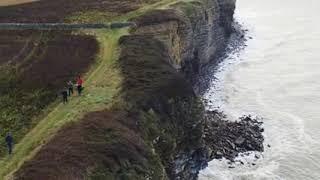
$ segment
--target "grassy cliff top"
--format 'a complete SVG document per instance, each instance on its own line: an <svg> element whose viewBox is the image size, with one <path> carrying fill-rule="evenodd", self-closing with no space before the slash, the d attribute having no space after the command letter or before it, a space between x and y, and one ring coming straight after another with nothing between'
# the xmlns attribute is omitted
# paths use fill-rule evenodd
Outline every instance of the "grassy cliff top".
<svg viewBox="0 0 320 180"><path fill-rule="evenodd" d="M78 1L70 0L42 0L38 1L33 1L31 2L0 7L0 22L60 22L64 21L66 17L78 14L92 12L91 16L96 16L96 12L103 12L103 15L107 14L112 16L127 13L157 2L159 1L154 0L76 0Z"/></svg>

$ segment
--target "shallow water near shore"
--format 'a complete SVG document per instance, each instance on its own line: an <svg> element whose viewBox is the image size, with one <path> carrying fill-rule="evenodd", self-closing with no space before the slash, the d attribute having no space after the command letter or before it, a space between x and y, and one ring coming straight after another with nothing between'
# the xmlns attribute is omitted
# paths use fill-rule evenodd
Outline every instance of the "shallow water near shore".
<svg viewBox="0 0 320 180"><path fill-rule="evenodd" d="M318 22L320 17L320 1L314 0L305 1L295 0L286 0L278 1L274 0L262 1L238 0L237 5L236 19L244 24L245 28L249 29L247 36L253 37L246 42L247 46L244 50L231 55L221 63L210 88L206 92L204 97L210 102L208 108L219 109L225 112L231 120L245 114L251 114L258 115L264 118L265 153L259 154L263 157L257 160L253 154L238 158L245 164L236 164L231 167L225 160L215 160L209 163L209 167L200 172L199 180L258 180L262 179L271 180L275 179L296 180L320 180L320 70L320 26Z"/></svg>

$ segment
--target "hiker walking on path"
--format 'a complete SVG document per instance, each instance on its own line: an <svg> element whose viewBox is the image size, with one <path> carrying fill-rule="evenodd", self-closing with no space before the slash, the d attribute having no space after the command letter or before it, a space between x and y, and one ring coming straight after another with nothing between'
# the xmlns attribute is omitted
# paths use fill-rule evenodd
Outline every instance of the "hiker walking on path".
<svg viewBox="0 0 320 180"><path fill-rule="evenodd" d="M10 132L9 132L6 137L5 140L8 148L8 152L10 156L12 154L13 144L13 138Z"/></svg>
<svg viewBox="0 0 320 180"><path fill-rule="evenodd" d="M81 95L83 88L83 81L81 77L82 76L78 76L77 81L77 87L78 95Z"/></svg>
<svg viewBox="0 0 320 180"><path fill-rule="evenodd" d="M73 93L73 87L74 85L72 81L71 80L67 82L68 90L68 94L70 97Z"/></svg>
<svg viewBox="0 0 320 180"><path fill-rule="evenodd" d="M61 91L61 94L63 99L63 103L66 104L68 101L68 90L69 89L65 88Z"/></svg>

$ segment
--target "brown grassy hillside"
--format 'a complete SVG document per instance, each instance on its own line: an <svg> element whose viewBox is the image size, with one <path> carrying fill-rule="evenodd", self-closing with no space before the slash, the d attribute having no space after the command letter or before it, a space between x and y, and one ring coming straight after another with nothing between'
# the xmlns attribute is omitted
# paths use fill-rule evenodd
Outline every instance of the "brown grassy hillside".
<svg viewBox="0 0 320 180"><path fill-rule="evenodd" d="M41 0L23 4L16 5L10 6L0 7L0 22L55 22L62 22L66 17L76 13L83 12L93 11L97 12L98 11L106 13L108 12L110 13L121 14L136 10L146 4L151 3L157 2L157 0L93 0Z"/></svg>
<svg viewBox="0 0 320 180"><path fill-rule="evenodd" d="M47 32L25 31L1 31L0 38L0 105L0 126L1 130L0 135L1 139L9 131L13 132L16 143L30 130L37 122L33 120L35 116L39 115L47 106L56 99L59 92L66 84L67 80L74 80L77 75L86 72L95 59L98 48L98 44L94 38L90 36L78 35L72 35L67 32ZM4 145L2 140L1 142L0 155L4 150Z"/></svg>

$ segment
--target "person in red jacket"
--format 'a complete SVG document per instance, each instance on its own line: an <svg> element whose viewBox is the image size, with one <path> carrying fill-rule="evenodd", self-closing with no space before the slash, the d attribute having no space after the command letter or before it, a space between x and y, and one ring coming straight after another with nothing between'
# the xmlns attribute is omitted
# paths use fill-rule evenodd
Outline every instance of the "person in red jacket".
<svg viewBox="0 0 320 180"><path fill-rule="evenodd" d="M81 77L82 76L78 76L76 83L77 81L77 90L79 95L81 95L83 88L83 81Z"/></svg>

